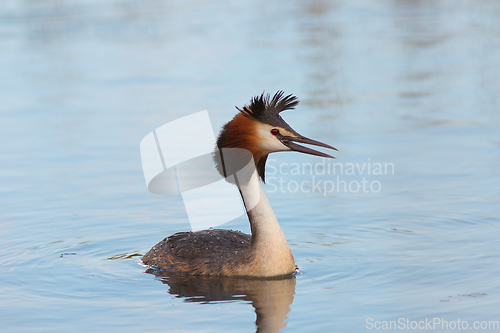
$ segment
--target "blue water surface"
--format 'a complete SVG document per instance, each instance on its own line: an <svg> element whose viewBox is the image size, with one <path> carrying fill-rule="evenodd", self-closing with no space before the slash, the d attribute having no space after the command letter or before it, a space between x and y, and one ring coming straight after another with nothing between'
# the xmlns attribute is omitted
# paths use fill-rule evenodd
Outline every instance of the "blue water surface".
<svg viewBox="0 0 500 333"><path fill-rule="evenodd" d="M162 1L4 1L0 5L0 317L1 332L154 332L255 332L256 307L271 321L261 331L306 332L356 332L373 330L385 321L410 324L436 320L449 322L433 327L436 331L451 332L459 319L470 331L498 331L500 296L500 2L483 0L387 1ZM208 109L215 132L255 95L280 90L297 95L301 102L296 110L282 115L297 132L339 148L336 161L292 153L271 154L265 189L286 236L301 272L292 282L272 283L177 280L147 273L139 258L165 236L190 228L181 196L155 196L146 190L138 147L143 137L157 127L191 113ZM250 232L246 216L220 226ZM399 326L395 331L413 329Z"/></svg>

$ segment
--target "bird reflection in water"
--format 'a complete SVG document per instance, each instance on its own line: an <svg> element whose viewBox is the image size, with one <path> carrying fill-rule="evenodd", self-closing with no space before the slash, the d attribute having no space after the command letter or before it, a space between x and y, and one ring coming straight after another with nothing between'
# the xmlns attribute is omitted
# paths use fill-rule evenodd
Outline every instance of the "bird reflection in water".
<svg viewBox="0 0 500 333"><path fill-rule="evenodd" d="M256 332L277 332L286 326L287 315L290 311L290 306L293 302L295 291L296 280L294 275L264 279L221 276L193 276L148 268L145 273L153 274L163 283L169 285L169 293L182 298L187 302L194 302L207 303L221 301L232 301L236 300L249 301L255 309L256 317Z"/></svg>

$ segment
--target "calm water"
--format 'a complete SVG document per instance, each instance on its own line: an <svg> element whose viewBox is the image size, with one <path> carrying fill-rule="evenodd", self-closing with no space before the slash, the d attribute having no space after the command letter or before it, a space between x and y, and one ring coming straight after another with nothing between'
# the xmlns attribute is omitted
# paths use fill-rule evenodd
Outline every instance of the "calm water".
<svg viewBox="0 0 500 333"><path fill-rule="evenodd" d="M207 3L203 1L6 1L0 3L0 331L141 332L255 332L256 308L263 331L304 332L367 332L367 321L466 320L470 329L475 321L500 321L500 130L500 1L274 1ZM288 153L275 154L269 162L266 190L302 273L294 279L276 281L204 280L152 275L141 265L140 256L166 235L190 228L180 196L156 196L146 191L138 147L145 134L169 121L202 110L209 110L215 132L255 94L280 90L296 94L302 102L296 110L283 116L299 133L337 146L337 167L317 157ZM242 217L223 226L249 232L248 222ZM438 324L436 331L453 331Z"/></svg>

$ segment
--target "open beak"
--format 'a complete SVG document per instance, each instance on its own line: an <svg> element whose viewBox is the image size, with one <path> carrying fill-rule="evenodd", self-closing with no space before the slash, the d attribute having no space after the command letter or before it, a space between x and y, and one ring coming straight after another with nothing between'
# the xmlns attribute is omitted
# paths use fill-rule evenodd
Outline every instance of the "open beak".
<svg viewBox="0 0 500 333"><path fill-rule="evenodd" d="M331 158L335 158L335 157L325 153L309 148L299 145L293 142L298 142L316 146L318 146L339 151L334 147L329 145L318 141L301 136L293 137L295 136L285 136L279 135L278 138L284 145L288 147L293 151L309 154L322 157Z"/></svg>

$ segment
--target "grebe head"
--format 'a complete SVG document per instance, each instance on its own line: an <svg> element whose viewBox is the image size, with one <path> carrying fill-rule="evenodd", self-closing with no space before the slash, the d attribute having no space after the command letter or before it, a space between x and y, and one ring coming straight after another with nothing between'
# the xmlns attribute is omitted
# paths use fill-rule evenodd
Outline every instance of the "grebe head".
<svg viewBox="0 0 500 333"><path fill-rule="evenodd" d="M240 112L229 122L223 126L222 130L218 137L217 144L218 148L242 148L251 152L253 156L259 176L265 183L265 166L268 154L275 152L286 151L294 151L329 158L334 158L333 156L307 147L302 146L296 143L303 143L336 150L333 146L302 136L290 127L280 116L280 112L294 109L299 102L296 96L290 95L284 96L284 91L279 91L271 98L269 94L262 94L251 99L250 104L246 105L241 109L236 107Z"/></svg>

